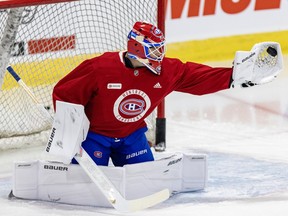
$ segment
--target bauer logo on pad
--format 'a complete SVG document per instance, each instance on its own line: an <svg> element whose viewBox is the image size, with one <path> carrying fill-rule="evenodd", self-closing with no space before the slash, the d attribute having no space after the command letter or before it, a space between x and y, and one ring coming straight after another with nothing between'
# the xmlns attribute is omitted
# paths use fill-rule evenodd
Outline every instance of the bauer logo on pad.
<svg viewBox="0 0 288 216"><path fill-rule="evenodd" d="M121 89L122 88L122 84L120 83L108 83L107 85L107 89Z"/></svg>

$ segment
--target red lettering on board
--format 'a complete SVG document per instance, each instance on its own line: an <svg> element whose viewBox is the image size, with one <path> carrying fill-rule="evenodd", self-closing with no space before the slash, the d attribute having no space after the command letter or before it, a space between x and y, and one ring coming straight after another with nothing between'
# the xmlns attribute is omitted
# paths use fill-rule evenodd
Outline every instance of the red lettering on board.
<svg viewBox="0 0 288 216"><path fill-rule="evenodd" d="M236 2L235 0L171 0L166 2L170 2L171 6L167 8L171 8L171 19L178 19L182 17L197 17L202 15L206 16L207 15L216 15L216 5L218 1L220 1L220 4L222 11L228 14L237 14L245 11L248 7L253 1L251 0L239 0ZM255 0L255 4L253 5L254 11L265 10L280 9L281 4L281 0L275 0L271 1L265 0ZM184 9L185 5L188 5L188 10L187 14L183 14ZM202 3L204 8L200 12Z"/></svg>

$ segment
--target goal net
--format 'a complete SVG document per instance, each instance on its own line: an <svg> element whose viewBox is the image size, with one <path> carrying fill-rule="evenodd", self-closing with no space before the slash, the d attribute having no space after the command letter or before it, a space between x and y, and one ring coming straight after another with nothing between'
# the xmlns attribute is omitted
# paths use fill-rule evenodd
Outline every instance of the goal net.
<svg viewBox="0 0 288 216"><path fill-rule="evenodd" d="M53 109L51 97L53 86L64 76L84 60L95 56L106 51L126 50L127 35L135 21L143 20L157 24L157 12L158 8L157 1L153 0L93 0L71 1L55 0L51 1L43 0L12 1L0 2L0 84L1 88L0 95L0 150L21 147L28 145L40 145L47 142L51 126L39 108L6 70L7 65L11 65L29 87L38 99L53 116ZM154 122L155 112L154 117L150 117L148 124L150 128L149 136L150 141L154 143L155 126Z"/></svg>

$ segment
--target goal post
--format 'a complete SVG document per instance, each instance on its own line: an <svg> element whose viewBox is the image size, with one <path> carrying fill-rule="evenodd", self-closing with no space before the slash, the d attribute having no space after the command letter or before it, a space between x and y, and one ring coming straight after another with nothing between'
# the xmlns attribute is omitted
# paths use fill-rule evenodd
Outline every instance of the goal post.
<svg viewBox="0 0 288 216"><path fill-rule="evenodd" d="M53 116L52 94L53 86L64 76L83 61L107 51L115 51L126 50L127 35L136 21L144 20L158 25L161 30L165 32L165 0L100 0L10 0L0 2L0 81L0 150L21 147L25 145L41 145L47 142L50 128L38 108L24 91L6 71L6 67L9 63L17 72L33 92L37 98ZM157 147L157 143L165 143L164 129L156 129L156 112L154 112L148 123L150 129L148 133L149 140ZM165 119L163 102L161 106L157 109L161 119Z"/></svg>
<svg viewBox="0 0 288 216"><path fill-rule="evenodd" d="M163 99L163 100L159 105L157 108L157 115L155 129L155 150L160 152L165 151L166 147L166 127L165 108L165 99ZM166 1L164 0L158 0L157 22L158 27L165 35L165 19Z"/></svg>
<svg viewBox="0 0 288 216"><path fill-rule="evenodd" d="M4 1L0 1L0 8L3 9L8 9L20 7L34 6L48 4L58 3L65 2L74 1L78 1L76 0L6 0Z"/></svg>

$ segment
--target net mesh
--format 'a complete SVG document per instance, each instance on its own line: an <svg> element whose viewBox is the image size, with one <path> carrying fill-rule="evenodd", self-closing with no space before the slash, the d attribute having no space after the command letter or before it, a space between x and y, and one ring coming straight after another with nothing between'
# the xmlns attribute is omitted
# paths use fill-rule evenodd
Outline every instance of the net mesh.
<svg viewBox="0 0 288 216"><path fill-rule="evenodd" d="M11 57L7 57L9 62L22 79L29 87L38 99L53 116L53 110L51 96L53 88L57 81L69 72L85 59L93 57L107 51L126 50L127 35L135 21L144 20L156 24L157 14L157 1L153 0L119 0L115 1L105 0L87 0L71 2L25 7L21 17L21 22L16 34L16 38L9 51ZM10 148L18 148L25 145L40 145L47 142L50 127L42 113L43 110L39 109L27 94L16 82L9 73L5 73L2 88L0 94L0 150ZM0 39L3 40L8 14L10 9L0 10ZM150 129L149 133L151 137L148 139L153 139L153 123L149 120Z"/></svg>

